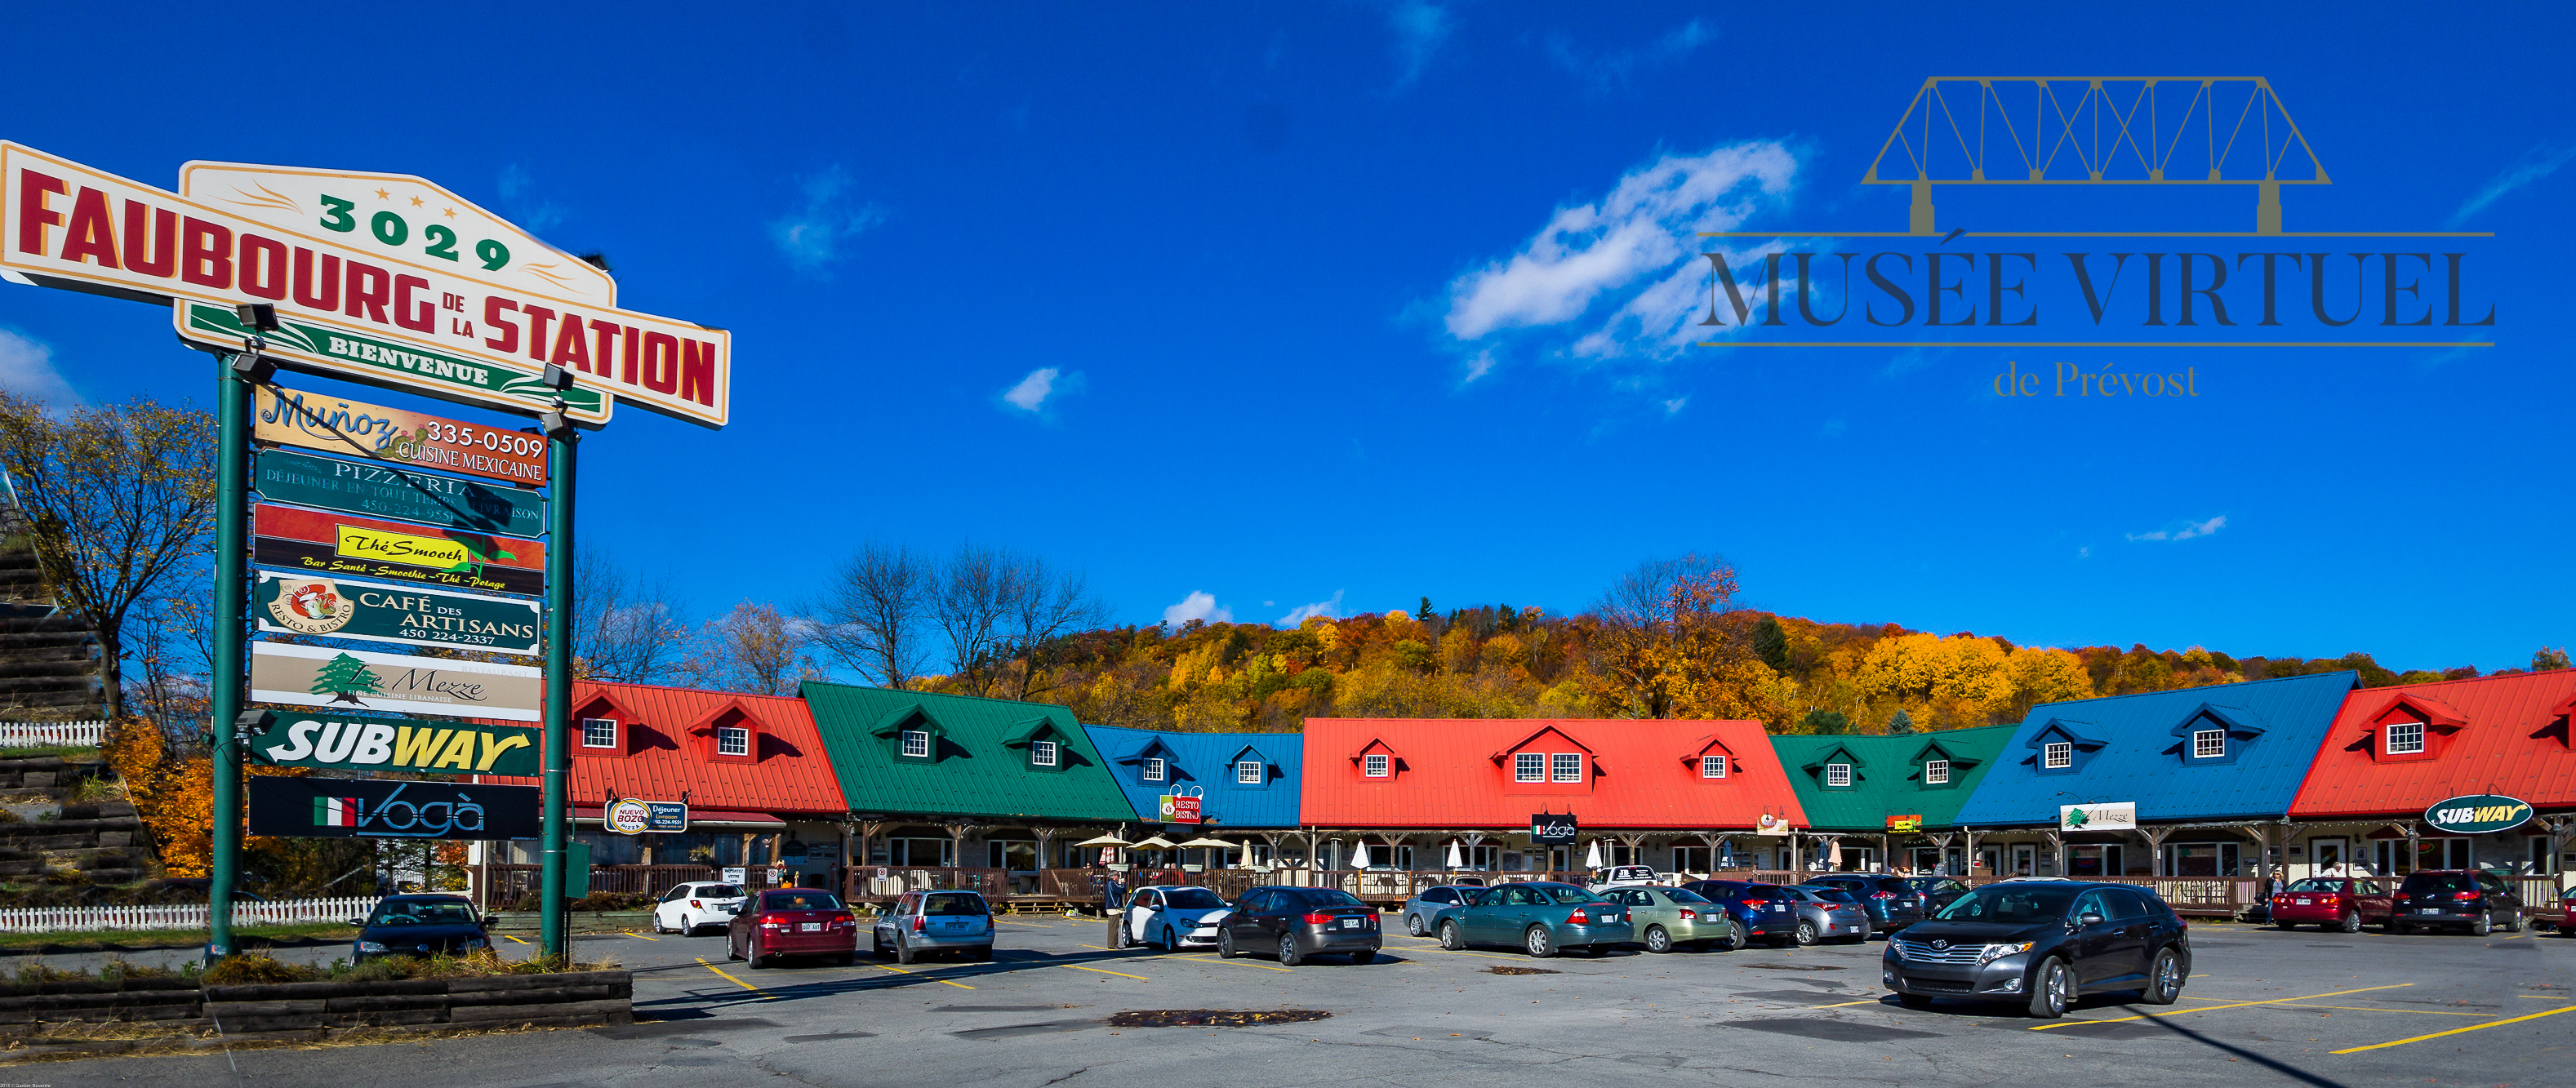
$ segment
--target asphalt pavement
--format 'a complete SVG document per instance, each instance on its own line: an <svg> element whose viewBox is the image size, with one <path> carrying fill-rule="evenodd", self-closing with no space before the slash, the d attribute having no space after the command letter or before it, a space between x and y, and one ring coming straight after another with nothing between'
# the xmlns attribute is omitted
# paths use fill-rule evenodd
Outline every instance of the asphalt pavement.
<svg viewBox="0 0 2576 1088"><path fill-rule="evenodd" d="M581 939L583 956L605 955L634 970L637 1024L367 1046L106 1059L24 1066L0 1078L20 1084L83 1085L158 1080L329 1088L394 1081L517 1088L593 1085L690 1088L752 1076L781 1076L816 1085L1224 1084L1246 1086L1471 1083L1502 1088L1644 1074L1665 1082L1779 1086L1788 1075L1811 1083L2177 1086L2462 1084L2516 1088L2576 1084L2576 939L2544 934L2386 936L2193 923L2196 961L2181 1002L2161 1008L2090 997L2060 1021L2036 1021L1999 1007L1943 1002L1924 1012L1898 1007L1877 984L1881 944L1533 960L1511 949L1446 950L1390 931L1385 956L1364 967L1326 956L1289 970L1268 959L1221 960L1210 951L1109 950L1098 918L1008 917L994 962L803 964L754 970L726 959L724 938L638 935ZM1320 1010L1328 1019L1227 1028L1112 1026L1118 1012L1174 1009ZM328 961L341 949L302 949L286 955ZM1537 968L1550 974L1493 974L1494 968Z"/></svg>

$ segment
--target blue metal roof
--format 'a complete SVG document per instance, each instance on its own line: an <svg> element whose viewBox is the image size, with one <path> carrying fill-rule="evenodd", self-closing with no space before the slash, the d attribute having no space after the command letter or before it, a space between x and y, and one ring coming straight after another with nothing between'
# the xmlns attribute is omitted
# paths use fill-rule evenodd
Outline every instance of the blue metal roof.
<svg viewBox="0 0 2576 1088"><path fill-rule="evenodd" d="M1083 726L1108 762L1109 770L1143 822L1161 822L1159 797L1173 793L1199 795L1206 826L1213 828L1287 828L1299 826L1301 736L1291 733L1215 733L1155 731L1088 725ZM1239 782L1238 763L1259 763L1259 783ZM1163 760L1163 781L1148 781L1149 760Z"/></svg>
<svg viewBox="0 0 2576 1088"><path fill-rule="evenodd" d="M1955 818L1959 825L1976 827L2054 825L2062 805L2135 802L2140 821L2285 817L2348 692L2359 685L2357 672L2340 672L2037 705ZM2048 745L2064 743L2065 768L2046 767Z"/></svg>

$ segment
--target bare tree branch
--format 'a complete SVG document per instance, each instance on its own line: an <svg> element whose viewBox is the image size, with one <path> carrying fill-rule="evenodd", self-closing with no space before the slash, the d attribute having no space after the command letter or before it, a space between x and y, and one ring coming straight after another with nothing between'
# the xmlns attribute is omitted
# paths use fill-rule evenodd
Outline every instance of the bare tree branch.
<svg viewBox="0 0 2576 1088"><path fill-rule="evenodd" d="M573 651L587 679L645 683L667 676L682 656L690 631L678 619L669 576L644 577L632 574L615 563L605 552L586 547L577 549L575 579L577 589L573 621Z"/></svg>
<svg viewBox="0 0 2576 1088"><path fill-rule="evenodd" d="M927 633L925 615L940 578L930 562L908 547L871 541L839 567L828 586L804 611L814 625L814 643L834 659L876 685L900 689L921 670Z"/></svg>

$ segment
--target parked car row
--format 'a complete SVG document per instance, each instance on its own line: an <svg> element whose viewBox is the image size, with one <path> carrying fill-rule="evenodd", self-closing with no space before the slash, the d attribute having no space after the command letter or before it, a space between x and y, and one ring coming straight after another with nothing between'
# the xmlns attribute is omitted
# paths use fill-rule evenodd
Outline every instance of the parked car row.
<svg viewBox="0 0 2576 1088"><path fill-rule="evenodd" d="M2484 937L2498 927L2512 933L2525 927L2531 912L2512 885L2490 872L2479 870L2431 870L2412 873L2402 879L2361 877L2307 877L2270 896L2268 921L2285 931L2307 923L2330 931L2355 932L2374 923L2393 935L2420 929L2457 929Z"/></svg>

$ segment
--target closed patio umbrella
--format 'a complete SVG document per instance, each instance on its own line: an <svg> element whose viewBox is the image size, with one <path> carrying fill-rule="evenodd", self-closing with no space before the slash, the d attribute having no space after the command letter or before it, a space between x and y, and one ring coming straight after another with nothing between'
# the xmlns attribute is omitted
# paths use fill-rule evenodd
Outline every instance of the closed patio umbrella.
<svg viewBox="0 0 2576 1088"><path fill-rule="evenodd" d="M1351 860L1351 867L1356 870L1364 870L1370 867L1371 861L1368 850L1368 844L1363 840L1357 840Z"/></svg>
<svg viewBox="0 0 2576 1088"><path fill-rule="evenodd" d="M1602 855L1600 840L1596 839L1591 841L1586 864L1587 868L1599 869L1605 865Z"/></svg>
<svg viewBox="0 0 2576 1088"><path fill-rule="evenodd" d="M1826 860L1827 868L1833 870L1840 870L1842 866L1842 852L1838 838L1831 840Z"/></svg>
<svg viewBox="0 0 2576 1088"><path fill-rule="evenodd" d="M1464 868L1464 862L1459 843L1454 839L1449 845L1446 864L1448 869L1455 870Z"/></svg>

